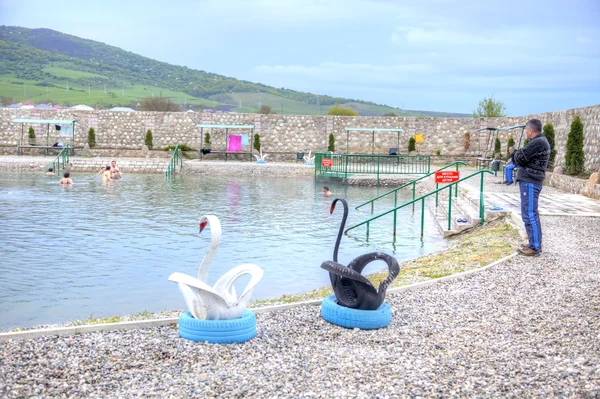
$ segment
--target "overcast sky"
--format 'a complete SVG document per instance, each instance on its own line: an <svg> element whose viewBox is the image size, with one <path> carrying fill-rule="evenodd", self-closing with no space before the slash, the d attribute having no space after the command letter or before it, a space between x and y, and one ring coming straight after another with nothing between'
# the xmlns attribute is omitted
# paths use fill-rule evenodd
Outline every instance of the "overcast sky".
<svg viewBox="0 0 600 399"><path fill-rule="evenodd" d="M481 98L491 95L504 102L510 115L520 115L600 104L600 0L496 1L329 0L186 0L162 1L0 0L0 24L37 28L44 27L113 45L157 60L278 87L360 99L411 109L472 113Z"/></svg>

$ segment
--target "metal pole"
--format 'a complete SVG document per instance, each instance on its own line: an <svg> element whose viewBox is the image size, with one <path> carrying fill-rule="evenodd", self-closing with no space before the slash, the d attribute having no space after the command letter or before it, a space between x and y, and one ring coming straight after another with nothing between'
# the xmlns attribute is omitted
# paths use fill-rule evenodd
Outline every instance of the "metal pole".
<svg viewBox="0 0 600 399"><path fill-rule="evenodd" d="M347 143L346 154L350 153L349 152L349 131L347 131Z"/></svg>
<svg viewBox="0 0 600 399"><path fill-rule="evenodd" d="M422 198L421 203L422 208L421 221L421 237L423 237L424 231L424 216L425 198Z"/></svg>
<svg viewBox="0 0 600 399"><path fill-rule="evenodd" d="M228 128L226 128L226 145L225 150L226 160L227 162L228 152Z"/></svg>
<svg viewBox="0 0 600 399"><path fill-rule="evenodd" d="M482 172L480 175L481 178L480 183L480 224L483 225L484 223L484 205L485 207L484 200L483 188L484 180L484 175Z"/></svg>
<svg viewBox="0 0 600 399"><path fill-rule="evenodd" d="M449 199L448 216L448 230L451 230L451 211L452 193L452 185L450 185L449 188L450 193L449 194Z"/></svg>
<svg viewBox="0 0 600 399"><path fill-rule="evenodd" d="M375 131L373 131L372 134L372 154L374 154L374 135Z"/></svg>

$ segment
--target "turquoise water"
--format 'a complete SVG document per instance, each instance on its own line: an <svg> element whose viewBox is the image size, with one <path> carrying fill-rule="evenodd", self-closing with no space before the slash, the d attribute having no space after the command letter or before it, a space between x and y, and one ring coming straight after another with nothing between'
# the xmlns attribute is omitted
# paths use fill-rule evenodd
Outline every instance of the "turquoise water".
<svg viewBox="0 0 600 399"><path fill-rule="evenodd" d="M316 185L312 179L255 178L180 176L167 180L161 175L126 174L123 179L103 184L98 174L75 174L73 187L59 187L57 177L48 177L40 173L3 173L0 179L0 329L64 322L78 319L185 308L184 303L176 285L166 279L174 271L195 276L210 241L210 230L198 234L198 221L202 214L215 214L220 218L223 229L222 241L209 274L209 283L213 283L229 269L243 263L257 263L266 273L254 292L254 298L261 299L305 291L329 284L328 274L319 265L330 259L342 214L341 206L329 215L331 200L321 194L321 184ZM392 253L401 261L443 248L446 244L438 234L420 238L420 211L413 216L408 209L398 217L398 239L393 243L391 218L372 224L368 243L363 228L343 237L339 256L341 263L347 263L358 255L376 250ZM363 220L369 214L355 211L352 207L389 189L353 187L328 183L335 196L345 197L351 205L349 224ZM366 271L371 272L384 268L386 264L374 262ZM380 211L389 208L391 200L377 207ZM243 280L236 287L239 293L245 284ZM403 199L411 198L407 189ZM425 231L435 232L430 224Z"/></svg>

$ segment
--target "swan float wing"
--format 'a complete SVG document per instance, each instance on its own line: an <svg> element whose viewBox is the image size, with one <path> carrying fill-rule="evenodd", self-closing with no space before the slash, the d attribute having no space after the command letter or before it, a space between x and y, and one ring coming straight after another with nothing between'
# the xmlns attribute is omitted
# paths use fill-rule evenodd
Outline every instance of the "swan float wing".
<svg viewBox="0 0 600 399"><path fill-rule="evenodd" d="M199 307L199 301L196 299L199 298L205 310L205 319L219 319L221 314L225 312L229 307L225 299L218 294L213 288L204 282L182 273L174 273L169 276L169 280L178 283L179 287L184 286L188 289L182 290L183 295L189 310L197 318L199 318L196 313L201 316L200 312L193 313ZM191 290L195 296L193 297L189 294ZM191 301L192 306L189 305Z"/></svg>
<svg viewBox="0 0 600 399"><path fill-rule="evenodd" d="M254 264L242 264L230 270L218 279L213 288L217 293L228 300L233 305L241 306L245 308L250 298L252 290L262 278L264 273L260 267ZM235 287L232 285L238 278L248 273L252 277L239 298L236 297Z"/></svg>

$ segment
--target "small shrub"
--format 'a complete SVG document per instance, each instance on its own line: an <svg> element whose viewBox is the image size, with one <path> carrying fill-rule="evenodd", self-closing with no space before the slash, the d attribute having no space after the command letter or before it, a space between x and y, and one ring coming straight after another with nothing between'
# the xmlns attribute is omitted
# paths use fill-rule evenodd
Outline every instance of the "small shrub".
<svg viewBox="0 0 600 399"><path fill-rule="evenodd" d="M182 152L191 151L197 151L197 150L185 144L178 144L179 148ZM171 151L175 149L176 145L169 145L164 148L164 151Z"/></svg>
<svg viewBox="0 0 600 399"><path fill-rule="evenodd" d="M464 136L464 147L465 151L470 149L470 132L466 132Z"/></svg>
<svg viewBox="0 0 600 399"><path fill-rule="evenodd" d="M328 147L328 151L331 152L335 152L335 138L333 133L331 133L329 134Z"/></svg>
<svg viewBox="0 0 600 399"><path fill-rule="evenodd" d="M442 155L442 151L443 150L439 149L437 150L436 151L436 156L440 156Z"/></svg>
<svg viewBox="0 0 600 399"><path fill-rule="evenodd" d="M416 142L414 137L410 137L409 139L408 146L408 151L409 153L415 151L416 151Z"/></svg>
<svg viewBox="0 0 600 399"><path fill-rule="evenodd" d="M258 111L257 112L257 113L262 114L269 114L273 113L272 108L271 106L267 105L262 105Z"/></svg>
<svg viewBox="0 0 600 399"><path fill-rule="evenodd" d="M571 125L571 128L567 140L567 148L565 156L565 166L567 173L575 175L581 173L584 169L584 158L583 143L584 139L583 134L583 125L578 114L576 115Z"/></svg>
<svg viewBox="0 0 600 399"><path fill-rule="evenodd" d="M554 166L555 159L557 151L556 152L555 145L555 137L554 128L552 124L548 123L544 125L543 130L543 134L547 139L550 145L550 146L551 151L549 161L549 166Z"/></svg>
<svg viewBox="0 0 600 399"><path fill-rule="evenodd" d="M510 147L514 147L515 146L515 142L513 136L509 136L509 138L507 142L507 156L510 156L510 154L508 150Z"/></svg>
<svg viewBox="0 0 600 399"><path fill-rule="evenodd" d="M88 144L89 148L92 148L96 146L96 142L95 129L92 127L91 126L88 132Z"/></svg>
<svg viewBox="0 0 600 399"><path fill-rule="evenodd" d="M211 137L209 132L206 132L204 138L204 148L210 148L211 142Z"/></svg>
<svg viewBox="0 0 600 399"><path fill-rule="evenodd" d="M397 114L393 112L390 112L386 113L382 116L386 116L395 117L397 116Z"/></svg>
<svg viewBox="0 0 600 399"><path fill-rule="evenodd" d="M499 138L497 136L494 143L494 155L497 154L501 154L501 143Z"/></svg>
<svg viewBox="0 0 600 399"><path fill-rule="evenodd" d="M35 140L36 138L35 131L33 127L31 125L28 130L28 137L31 141L31 139Z"/></svg>
<svg viewBox="0 0 600 399"><path fill-rule="evenodd" d="M152 133L150 129L148 129L145 136L145 140L144 144L150 149L152 149L153 145L153 138Z"/></svg>
<svg viewBox="0 0 600 399"><path fill-rule="evenodd" d="M256 133L254 136L253 148L257 151L260 152L261 146L260 137L259 133Z"/></svg>
<svg viewBox="0 0 600 399"><path fill-rule="evenodd" d="M338 104L336 104L330 108L329 109L327 114L329 115L342 116L358 116L358 112L349 107L343 107Z"/></svg>

